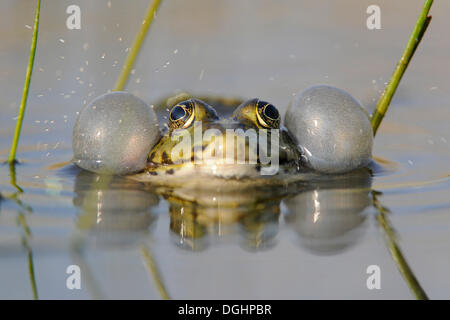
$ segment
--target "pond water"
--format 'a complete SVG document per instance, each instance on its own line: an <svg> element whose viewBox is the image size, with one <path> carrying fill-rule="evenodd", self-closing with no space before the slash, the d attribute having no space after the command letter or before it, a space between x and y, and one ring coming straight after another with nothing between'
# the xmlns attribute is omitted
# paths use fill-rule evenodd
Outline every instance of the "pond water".
<svg viewBox="0 0 450 320"><path fill-rule="evenodd" d="M439 299L450 297L450 126L449 44L447 35L449 2L437 0L432 9L432 22L403 79L375 139L372 173L367 170L329 179L324 178L284 189L282 198L276 190L249 190L242 192L183 190L157 193L153 187L119 177L108 180L72 166L71 132L78 112L90 100L112 88L147 6L147 1L43 1L37 54L18 155L15 178L23 193L10 184L11 174L8 165L0 165L0 299L33 298L37 291L39 299L96 299L225 298L310 299L314 298L413 299L419 285L430 298ZM422 1L377 1L382 13L382 30L366 29L366 9L373 1L240 1L200 0L195 2L163 1L126 88L150 104L178 91L242 98L259 97L275 104L283 114L294 93L315 84L330 84L346 90L371 110L400 56L422 6ZM7 160L22 90L31 36L35 1L3 0L0 5L0 92L2 96L0 126L0 160ZM66 29L66 7L77 3L82 11L81 31ZM70 290L66 288L67 266L78 265L81 271L81 290ZM367 289L368 266L379 266L381 289ZM414 274L417 282L405 279L400 269ZM379 213L381 205L390 212Z"/></svg>

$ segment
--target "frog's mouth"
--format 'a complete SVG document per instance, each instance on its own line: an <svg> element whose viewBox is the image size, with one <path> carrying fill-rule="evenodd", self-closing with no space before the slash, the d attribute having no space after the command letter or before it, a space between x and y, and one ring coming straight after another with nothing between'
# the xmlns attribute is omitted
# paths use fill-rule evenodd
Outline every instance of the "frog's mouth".
<svg viewBox="0 0 450 320"><path fill-rule="evenodd" d="M232 119L224 119L213 121L196 121L190 128L171 131L162 137L160 141L149 154L148 173L155 175L162 173L171 175L176 174L207 174L227 178L237 178L259 176L268 176L278 174L281 169L285 170L287 166L296 167L299 157L298 150L284 129L264 129L256 128Z"/></svg>

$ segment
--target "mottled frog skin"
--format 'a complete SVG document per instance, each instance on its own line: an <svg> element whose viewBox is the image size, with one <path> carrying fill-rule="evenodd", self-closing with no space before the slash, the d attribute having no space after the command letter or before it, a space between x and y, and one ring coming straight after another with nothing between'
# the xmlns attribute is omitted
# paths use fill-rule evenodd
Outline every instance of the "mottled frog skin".
<svg viewBox="0 0 450 320"><path fill-rule="evenodd" d="M189 184L195 187L208 182L208 187L222 187L225 179L231 186L246 183L250 185L259 184L266 185L284 183L301 171L306 170L302 164L302 157L296 144L285 128L280 126L280 114L272 104L258 99L243 101L238 99L214 98L192 98L184 93L167 100L166 104L160 104L155 109L161 123L166 123L162 129L162 137L149 153L147 169L134 177L138 180L173 186L185 186ZM189 142L189 149L177 147L182 140ZM272 152L278 158L277 163L271 159ZM261 143L260 134L265 134L266 139ZM252 135L248 132L257 134L252 142ZM169 115L164 115L163 110L169 111ZM263 160L260 155L267 155ZM277 169L271 170L276 164Z"/></svg>

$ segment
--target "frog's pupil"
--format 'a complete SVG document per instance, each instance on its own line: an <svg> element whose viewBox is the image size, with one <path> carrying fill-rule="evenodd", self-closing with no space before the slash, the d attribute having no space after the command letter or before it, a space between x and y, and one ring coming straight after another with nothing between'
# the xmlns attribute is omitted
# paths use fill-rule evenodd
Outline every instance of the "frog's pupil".
<svg viewBox="0 0 450 320"><path fill-rule="evenodd" d="M278 111L273 105L269 104L265 107L264 112L265 116L266 116L271 119L275 120L279 118L279 113Z"/></svg>
<svg viewBox="0 0 450 320"><path fill-rule="evenodd" d="M180 106L175 106L172 111L170 115L170 117L172 121L176 121L182 119L186 114L186 112L184 108Z"/></svg>

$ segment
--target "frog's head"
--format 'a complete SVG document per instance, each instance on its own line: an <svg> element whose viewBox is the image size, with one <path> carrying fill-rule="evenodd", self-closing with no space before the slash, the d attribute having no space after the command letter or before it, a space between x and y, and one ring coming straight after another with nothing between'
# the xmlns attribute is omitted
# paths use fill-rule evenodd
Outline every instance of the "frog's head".
<svg viewBox="0 0 450 320"><path fill-rule="evenodd" d="M168 130L150 152L148 162L148 172L153 175L186 173L211 174L222 177L250 177L256 175L272 175L284 170L288 167L297 168L299 157L298 149L284 128L280 128L280 114L276 107L269 103L258 99L249 100L239 105L229 117L221 117L212 106L198 99L189 99L177 103L171 108L167 124Z"/></svg>

